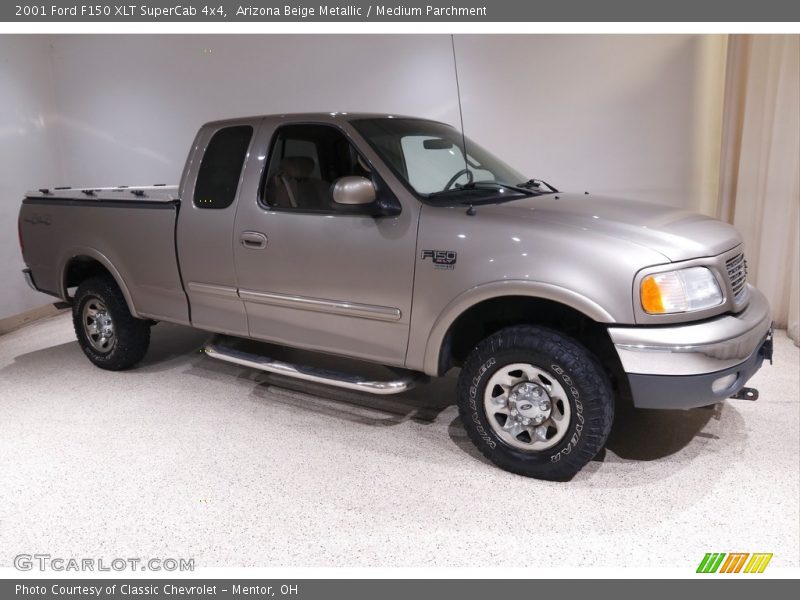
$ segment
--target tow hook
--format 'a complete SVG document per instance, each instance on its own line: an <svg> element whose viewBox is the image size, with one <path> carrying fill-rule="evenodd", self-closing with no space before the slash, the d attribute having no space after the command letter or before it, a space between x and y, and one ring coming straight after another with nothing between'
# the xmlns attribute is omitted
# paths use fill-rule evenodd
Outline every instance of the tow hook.
<svg viewBox="0 0 800 600"><path fill-rule="evenodd" d="M759 397L759 391L754 388L744 387L736 393L729 397L732 399L745 400L756 401Z"/></svg>

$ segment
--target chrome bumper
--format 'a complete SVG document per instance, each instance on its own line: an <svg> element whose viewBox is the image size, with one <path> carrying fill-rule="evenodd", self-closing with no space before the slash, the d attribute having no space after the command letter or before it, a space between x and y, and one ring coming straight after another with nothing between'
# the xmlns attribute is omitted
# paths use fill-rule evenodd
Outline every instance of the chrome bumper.
<svg viewBox="0 0 800 600"><path fill-rule="evenodd" d="M764 339L771 327L771 315L767 300L761 292L750 287L750 302L746 309L736 315L725 315L700 322L654 327L612 327L608 330L624 369L628 373L672 375L688 375L715 372L731 367L747 359Z"/></svg>
<svg viewBox="0 0 800 600"><path fill-rule="evenodd" d="M762 293L751 287L749 304L746 309L735 315L725 315L700 322L658 327L610 327L609 332L624 370L628 375L636 406L652 408L687 408L706 405L723 400L737 392L760 367L763 358L771 358L771 316L768 302Z"/></svg>

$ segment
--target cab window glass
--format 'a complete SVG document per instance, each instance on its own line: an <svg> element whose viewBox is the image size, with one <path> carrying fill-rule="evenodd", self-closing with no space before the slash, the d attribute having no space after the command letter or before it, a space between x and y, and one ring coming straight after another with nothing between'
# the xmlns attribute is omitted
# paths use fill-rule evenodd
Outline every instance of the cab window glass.
<svg viewBox="0 0 800 600"><path fill-rule="evenodd" d="M355 175L370 178L371 174L366 164L343 134L334 127L319 125L292 125L280 128L273 143L263 189L262 202L269 208L317 212L335 212L341 209L333 202L332 185L342 177Z"/></svg>
<svg viewBox="0 0 800 600"><path fill-rule="evenodd" d="M414 192L421 195L428 195L448 190L454 190L471 182L497 182L512 186L525 182L527 178L448 125L420 119L392 118L371 118L352 121L353 125L379 155ZM465 146L467 150L466 160L464 154Z"/></svg>
<svg viewBox="0 0 800 600"><path fill-rule="evenodd" d="M244 162L253 132L251 126L233 126L218 130L211 138L203 156L198 172L193 201L195 206L206 209L225 209L233 203L237 190Z"/></svg>
<svg viewBox="0 0 800 600"><path fill-rule="evenodd" d="M462 171L467 167L461 148L453 144L441 143L446 141L432 136L415 135L401 137L401 146L409 183L419 192L425 194L439 191L443 189L454 175ZM476 166L473 158L469 156L469 168L472 172L475 180L483 180L490 181L494 180L493 174ZM465 183L469 181L465 172L462 176L456 178L456 182Z"/></svg>

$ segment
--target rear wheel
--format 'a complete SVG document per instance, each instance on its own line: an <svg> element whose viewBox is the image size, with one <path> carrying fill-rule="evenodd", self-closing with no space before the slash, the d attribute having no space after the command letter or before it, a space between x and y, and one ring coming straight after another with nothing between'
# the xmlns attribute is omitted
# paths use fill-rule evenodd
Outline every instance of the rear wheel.
<svg viewBox="0 0 800 600"><path fill-rule="evenodd" d="M459 411L465 428L472 441L485 456L503 469L522 475L551 480L561 480L571 478L603 448L613 421L614 403L610 384L600 364L582 345L560 332L537 326L516 326L504 329L484 340L473 350L462 369L458 386Z"/></svg>
<svg viewBox="0 0 800 600"><path fill-rule="evenodd" d="M92 363L101 368L109 370L122 370L132 367L143 358L148 349L150 337L150 323L132 316L122 293L114 280L108 277L89 278L78 286L73 303L73 322L77 339L84 353Z"/></svg>

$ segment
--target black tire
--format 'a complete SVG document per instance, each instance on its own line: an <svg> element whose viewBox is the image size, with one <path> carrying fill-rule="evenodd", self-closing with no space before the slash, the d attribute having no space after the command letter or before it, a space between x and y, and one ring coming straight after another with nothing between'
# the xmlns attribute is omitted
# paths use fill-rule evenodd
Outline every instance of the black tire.
<svg viewBox="0 0 800 600"><path fill-rule="evenodd" d="M610 431L614 414L614 401L611 385L599 362L581 344L561 333L544 327L527 325L506 328L483 340L471 353L463 366L458 383L458 402L460 417L469 436L480 452L496 465L515 474L547 480L565 480L571 478L603 448ZM518 449L501 438L490 423L484 401L487 384L496 372L515 363L529 364L546 373L547 377L560 384L570 404L568 420L564 412L564 423L568 423L560 440L551 447L538 451ZM501 429L504 415L493 416ZM507 398L510 394L490 391L490 395L498 394Z"/></svg>
<svg viewBox="0 0 800 600"><path fill-rule="evenodd" d="M109 277L93 277L82 282L77 289L73 302L73 322L77 339L84 353L94 365L103 369L116 371L130 368L142 360L148 349L150 338L150 322L132 316L122 293L115 281ZM84 320L84 309L90 302L105 307L104 314L110 317L113 329L113 341L106 349L97 347L98 341L93 342Z"/></svg>

